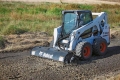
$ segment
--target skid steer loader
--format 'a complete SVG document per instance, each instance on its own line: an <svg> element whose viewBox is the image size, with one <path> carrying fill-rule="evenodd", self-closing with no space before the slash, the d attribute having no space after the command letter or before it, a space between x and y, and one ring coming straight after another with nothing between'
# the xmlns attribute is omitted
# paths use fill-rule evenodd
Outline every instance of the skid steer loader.
<svg viewBox="0 0 120 80"><path fill-rule="evenodd" d="M34 47L31 51L31 55L40 56L40 57L47 58L68 63L72 62L75 58L75 56L79 57L80 59L85 60L89 59L91 57L92 53L94 53L98 55L105 55L106 53L107 47L110 43L110 30L109 26L107 22L107 15L105 12L95 13L90 12L92 11L86 10L64 10L66 11L62 11L62 25L54 29L54 36L53 40L50 45L50 47L44 47L38 46L40 47Z"/></svg>

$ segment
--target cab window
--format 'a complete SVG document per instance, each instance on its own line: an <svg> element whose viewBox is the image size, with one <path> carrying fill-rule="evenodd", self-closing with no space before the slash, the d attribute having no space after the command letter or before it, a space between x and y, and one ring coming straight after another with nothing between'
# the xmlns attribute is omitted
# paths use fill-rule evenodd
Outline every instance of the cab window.
<svg viewBox="0 0 120 80"><path fill-rule="evenodd" d="M92 18L90 13L81 13L80 16L80 26L83 25L84 25L90 22L91 20L92 22Z"/></svg>

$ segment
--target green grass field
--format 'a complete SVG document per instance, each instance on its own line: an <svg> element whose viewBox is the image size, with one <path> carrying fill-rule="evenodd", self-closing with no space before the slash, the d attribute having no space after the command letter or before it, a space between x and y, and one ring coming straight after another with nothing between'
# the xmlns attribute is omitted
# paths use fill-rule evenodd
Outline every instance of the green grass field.
<svg viewBox="0 0 120 80"><path fill-rule="evenodd" d="M61 11L64 10L91 10L93 12L103 12L103 11L107 12L108 16L108 20L111 27L111 28L114 27L120 26L120 5L110 5L106 4L98 5L99 4L95 5L77 4L69 4L51 3L43 3L31 4L16 2L0 2L0 34L2 35L17 34L21 34L25 32L30 32L41 31L49 33L51 36L53 33L53 29L61 24Z"/></svg>

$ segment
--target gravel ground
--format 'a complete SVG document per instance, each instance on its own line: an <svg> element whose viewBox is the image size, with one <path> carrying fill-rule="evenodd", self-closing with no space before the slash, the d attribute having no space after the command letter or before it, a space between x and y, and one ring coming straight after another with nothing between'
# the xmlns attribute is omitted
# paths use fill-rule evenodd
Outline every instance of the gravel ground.
<svg viewBox="0 0 120 80"><path fill-rule="evenodd" d="M74 64L64 65L63 63L50 60L37 57L33 56L30 56L30 52L28 51L19 52L15 53L0 53L0 80L36 80L67 80L65 79L74 80L91 80L95 79L100 80L98 79L103 80L108 79L112 76L117 75L119 72L120 74L120 45L120 40L118 39L112 39L111 42L110 46L108 48L107 54L104 56L94 56L88 61L79 61L79 63L78 64ZM103 76L105 77L100 77Z"/></svg>

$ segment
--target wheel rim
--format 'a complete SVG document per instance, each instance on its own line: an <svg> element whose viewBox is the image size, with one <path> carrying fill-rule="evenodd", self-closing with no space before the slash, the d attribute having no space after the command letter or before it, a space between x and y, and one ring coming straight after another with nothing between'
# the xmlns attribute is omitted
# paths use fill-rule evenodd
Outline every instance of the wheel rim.
<svg viewBox="0 0 120 80"><path fill-rule="evenodd" d="M90 47L88 46L87 45L84 49L84 57L89 57L90 53Z"/></svg>
<svg viewBox="0 0 120 80"><path fill-rule="evenodd" d="M104 53L106 49L106 45L103 41L100 45L100 50L103 54Z"/></svg>

